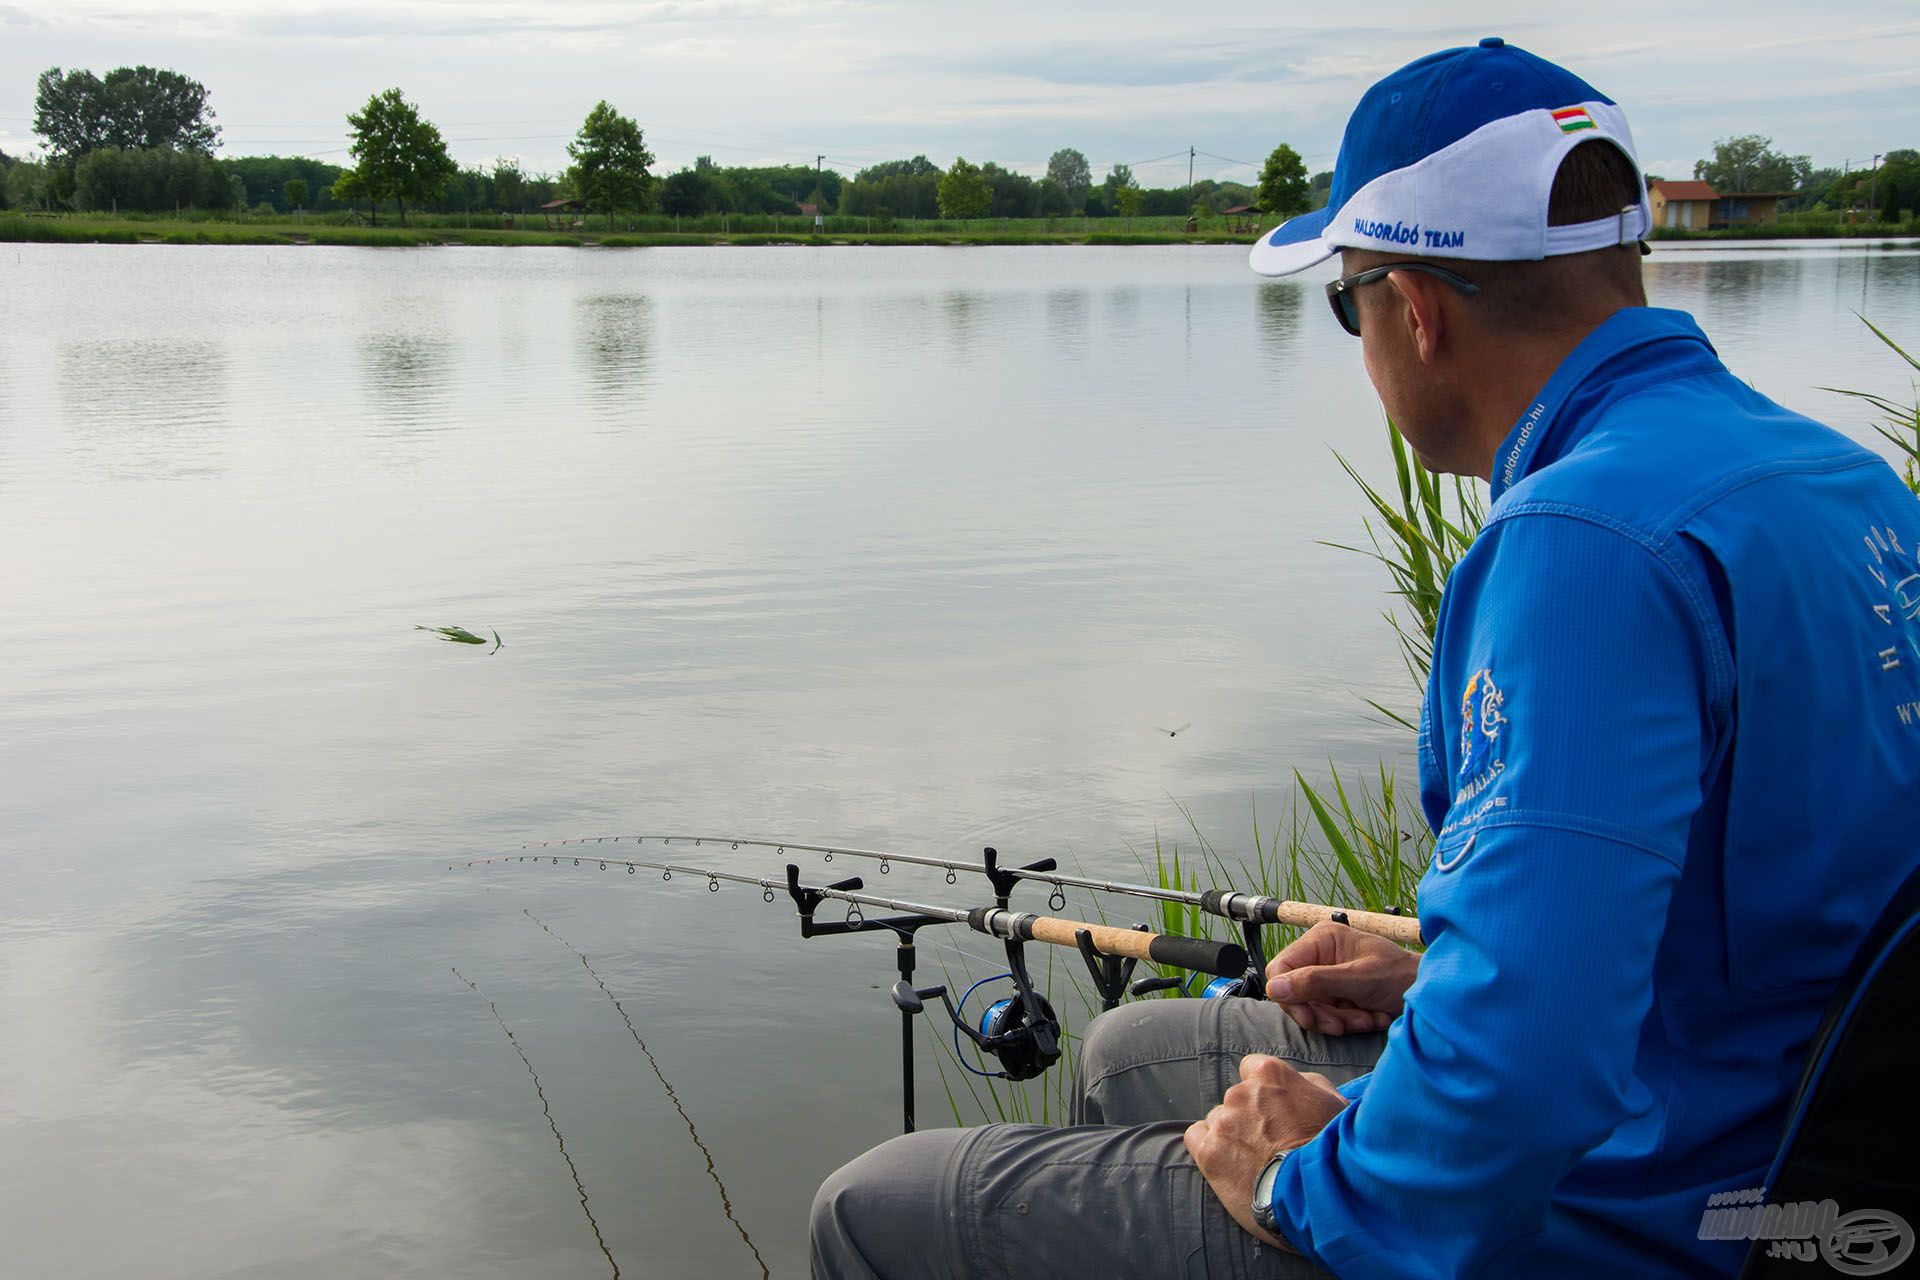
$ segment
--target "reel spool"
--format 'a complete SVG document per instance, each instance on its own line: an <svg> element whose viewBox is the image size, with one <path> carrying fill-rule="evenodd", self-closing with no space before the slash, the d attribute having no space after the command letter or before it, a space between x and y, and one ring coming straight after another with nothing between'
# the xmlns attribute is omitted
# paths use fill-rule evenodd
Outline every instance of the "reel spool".
<svg viewBox="0 0 1920 1280"><path fill-rule="evenodd" d="M974 1074L1020 1081L1036 1078L1060 1059L1061 1024L1047 997L1022 983L1011 973L1004 973L975 982L961 998L957 1006L949 1005L948 1011L953 1025L954 1049L960 1065ZM992 1001L980 1016L976 1027L967 1021L964 1012L968 998L983 985L1003 979L1015 979L1016 994ZM999 1063L1002 1071L985 1071L971 1065L961 1053L960 1038L963 1033L983 1053Z"/></svg>
<svg viewBox="0 0 1920 1280"><path fill-rule="evenodd" d="M1037 1077L1060 1058L1058 1050L1043 1047L1037 1033L1039 1029L1030 1025L1025 1002L1017 997L1007 997L995 1001L987 1007L980 1020L981 1047L1000 1062L1007 1079L1018 1081ZM1058 1017L1045 996L1036 992L1032 994L1040 1009L1040 1016L1050 1033L1050 1040L1057 1045Z"/></svg>

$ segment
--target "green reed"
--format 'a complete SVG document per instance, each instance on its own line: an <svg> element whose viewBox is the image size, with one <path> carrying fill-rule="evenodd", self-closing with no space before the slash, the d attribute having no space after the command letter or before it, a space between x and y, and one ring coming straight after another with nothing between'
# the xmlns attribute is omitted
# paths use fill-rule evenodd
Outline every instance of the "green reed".
<svg viewBox="0 0 1920 1280"><path fill-rule="evenodd" d="M1865 401L1887 416L1887 423L1874 423L1874 429L1904 455L1904 477L1910 489L1920 496L1920 384L1913 384L1914 401L1910 406L1873 393L1837 388L1821 388ZM1920 360L1904 349L1887 334L1864 317L1859 317L1872 333L1915 371L1920 373Z"/></svg>

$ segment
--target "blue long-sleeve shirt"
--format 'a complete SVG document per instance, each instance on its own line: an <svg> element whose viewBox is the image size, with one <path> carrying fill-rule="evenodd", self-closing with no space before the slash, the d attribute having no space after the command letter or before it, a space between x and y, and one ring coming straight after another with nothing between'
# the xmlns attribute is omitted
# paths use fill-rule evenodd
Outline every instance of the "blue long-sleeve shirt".
<svg viewBox="0 0 1920 1280"><path fill-rule="evenodd" d="M1761 1186L1816 1021L1860 938L1920 851L1920 504L1879 457L1772 403L1729 374L1685 314L1642 308L1618 312L1560 366L1497 453L1488 522L1446 586L1421 727L1421 796L1437 841L1418 899L1427 952L1375 1072L1345 1090L1355 1103L1281 1167L1275 1217L1292 1244L1340 1276L1689 1276L1737 1271L1743 1246L1697 1238L1710 1194Z"/></svg>

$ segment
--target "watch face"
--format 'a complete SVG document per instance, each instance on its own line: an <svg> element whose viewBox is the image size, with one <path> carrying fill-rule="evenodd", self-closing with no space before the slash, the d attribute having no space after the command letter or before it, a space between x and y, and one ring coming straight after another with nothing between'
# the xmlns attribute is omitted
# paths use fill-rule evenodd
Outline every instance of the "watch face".
<svg viewBox="0 0 1920 1280"><path fill-rule="evenodd" d="M1280 1166L1285 1157L1283 1153L1274 1157L1264 1168L1256 1181L1254 1194L1255 1204L1262 1206L1271 1206L1274 1186Z"/></svg>

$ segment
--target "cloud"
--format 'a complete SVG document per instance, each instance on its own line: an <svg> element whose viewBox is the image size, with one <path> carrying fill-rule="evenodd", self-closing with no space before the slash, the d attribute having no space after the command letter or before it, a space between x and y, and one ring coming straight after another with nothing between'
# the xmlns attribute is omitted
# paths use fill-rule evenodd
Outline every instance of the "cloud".
<svg viewBox="0 0 1920 1280"><path fill-rule="evenodd" d="M911 61L928 68L972 75L1014 78L1061 85L1129 88L1199 86L1226 88L1247 84L1299 83L1380 74L1379 29L1349 27L1224 29L1199 38L1150 33L1129 37L1054 42L1011 47L999 44L961 54L934 55ZM1424 43L1455 38L1451 31L1394 29L1394 41Z"/></svg>
<svg viewBox="0 0 1920 1280"><path fill-rule="evenodd" d="M1849 44L1859 42L1875 42L1892 37L1920 35L1920 22L1908 22L1844 31L1802 35L1787 38L1763 40L1746 44L1743 48L1755 51L1777 49L1800 50L1812 45L1827 44Z"/></svg>
<svg viewBox="0 0 1920 1280"><path fill-rule="evenodd" d="M412 37L456 38L561 37L635 30L653 24L696 24L786 20L850 14L880 7L868 0L710 0L704 4L680 0L644 0L626 5L597 0L563 6L520 3L516 0L396 0L391 4L342 6L325 9L264 5L246 0L203 0L198 4L161 3L137 8L81 2L44 17L19 7L0 8L0 18L36 25L182 34L215 32L261 39L315 39L365 41Z"/></svg>

